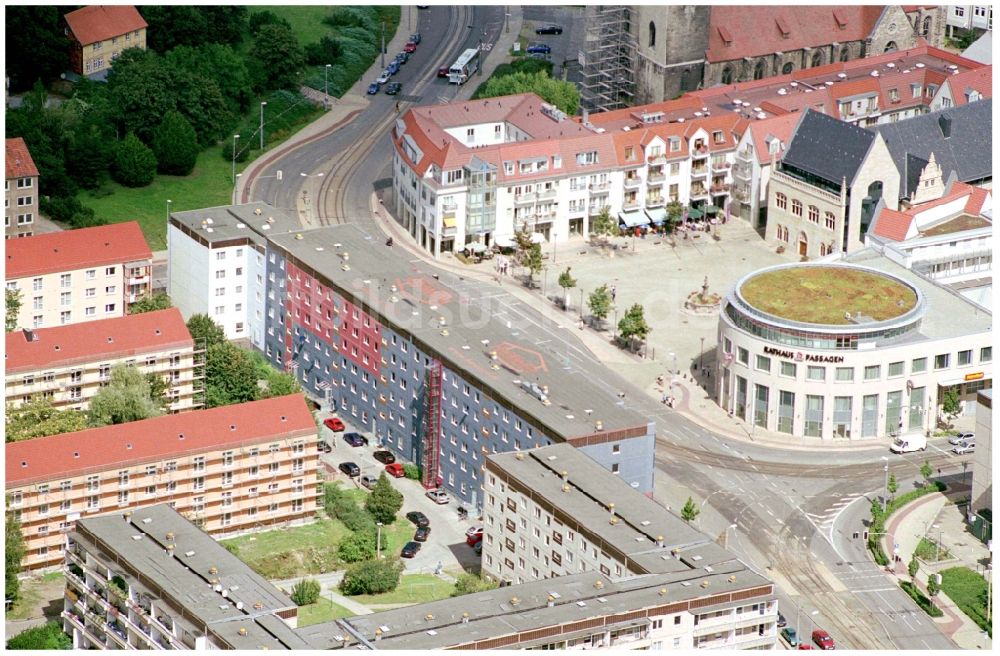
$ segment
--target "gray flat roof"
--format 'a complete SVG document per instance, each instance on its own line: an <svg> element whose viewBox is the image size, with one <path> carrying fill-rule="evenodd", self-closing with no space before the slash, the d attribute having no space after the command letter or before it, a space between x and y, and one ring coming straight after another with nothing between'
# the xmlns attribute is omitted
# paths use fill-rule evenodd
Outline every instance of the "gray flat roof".
<svg viewBox="0 0 1000 656"><path fill-rule="evenodd" d="M706 535L692 527L682 519L640 492L587 456L568 444L557 444L521 452L487 455L488 467L498 468L559 510L579 522L582 531L591 533L627 556L627 569L634 571L637 565L649 573L664 573L692 568L671 555L671 549L698 549L701 555L694 568L735 560L736 556L718 547ZM612 526L609 506L612 502L618 521ZM563 470L570 488L567 492L563 490Z"/></svg>
<svg viewBox="0 0 1000 656"><path fill-rule="evenodd" d="M866 248L847 255L843 258L844 262L868 267L889 273L918 288L923 295L926 309L918 333L927 339L943 339L991 332L992 326L992 315L990 311L971 302L959 293L937 284L886 257L873 248Z"/></svg>
<svg viewBox="0 0 1000 656"><path fill-rule="evenodd" d="M272 613L296 607L292 601L213 539L167 505L160 504L134 510L128 522L121 513L77 520L77 526L100 540L98 555L106 548L113 550L145 579L137 579L119 567L117 572L114 557L107 562L114 574L184 608L198 619L202 626L190 625L194 630L203 631L206 626L229 642L234 648L257 649L266 646L272 649L303 647L303 643L295 638L289 626L287 632L274 623L285 624ZM214 579L227 592L225 597L208 582ZM173 557L167 554L167 544L174 544ZM239 636L239 628L247 628L247 636ZM253 609L256 603L262 603L262 610ZM173 540L165 539L168 532L173 534ZM242 611L236 608L237 602L242 602ZM218 572L208 572L213 566Z"/></svg>
<svg viewBox="0 0 1000 656"><path fill-rule="evenodd" d="M370 234L355 223L288 234L271 234L268 238L367 310L378 314L394 331L412 335L470 381L477 381L489 395L498 397L547 428L551 434L564 439L594 434L596 421L601 420L604 431L640 426L645 428L649 421L643 416L626 408L601 384L602 372L589 363L597 361L569 352L562 341L544 333L551 328L539 324L522 312L523 305L498 288L434 268L421 260L409 258L385 245L381 236ZM548 385L548 406L524 388L520 382ZM575 318L567 318L566 329L576 326ZM494 364L489 354L495 350L498 356Z"/></svg>
<svg viewBox="0 0 1000 656"><path fill-rule="evenodd" d="M199 235L210 243L214 243L243 238L247 238L257 244L264 245L269 235L302 230L301 223L294 214L286 210L274 207L262 202L254 202L249 204L220 206L180 212L172 212L169 216Z"/></svg>

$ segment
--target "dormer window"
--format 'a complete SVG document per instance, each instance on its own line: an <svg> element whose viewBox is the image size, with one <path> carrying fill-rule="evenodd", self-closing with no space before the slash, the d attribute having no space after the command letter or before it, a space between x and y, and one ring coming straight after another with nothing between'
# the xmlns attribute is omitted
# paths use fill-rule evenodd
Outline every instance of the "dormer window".
<svg viewBox="0 0 1000 656"><path fill-rule="evenodd" d="M790 38L790 28L787 22L783 17L780 16L776 18L776 24L779 31L784 39Z"/></svg>
<svg viewBox="0 0 1000 656"><path fill-rule="evenodd" d="M725 143L725 140L723 131L713 131L713 143L720 144Z"/></svg>
<svg viewBox="0 0 1000 656"><path fill-rule="evenodd" d="M635 158L635 154L634 147L630 146L626 146L624 152L626 161L633 161Z"/></svg>

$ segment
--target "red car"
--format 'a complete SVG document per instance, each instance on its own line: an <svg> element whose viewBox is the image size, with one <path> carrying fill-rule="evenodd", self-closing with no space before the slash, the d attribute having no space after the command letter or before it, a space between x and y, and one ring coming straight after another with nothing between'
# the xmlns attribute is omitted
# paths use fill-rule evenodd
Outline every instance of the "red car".
<svg viewBox="0 0 1000 656"><path fill-rule="evenodd" d="M411 41L406 43L403 49L405 53L411 53L411 54L415 52L417 48L417 44Z"/></svg>
<svg viewBox="0 0 1000 656"><path fill-rule="evenodd" d="M821 629L817 629L812 632L812 640L820 649L827 650L831 650L835 649L835 645L834 641L827 631Z"/></svg>
<svg viewBox="0 0 1000 656"><path fill-rule="evenodd" d="M392 463L385 466L385 471L392 476L397 478L401 478L405 476L405 472L403 466L398 463Z"/></svg>
<svg viewBox="0 0 1000 656"><path fill-rule="evenodd" d="M449 67L440 67L437 72L437 78L449 78Z"/></svg>
<svg viewBox="0 0 1000 656"><path fill-rule="evenodd" d="M469 529L466 533L466 541L469 546L474 546L478 543L482 541L483 537L483 527L478 527Z"/></svg>
<svg viewBox="0 0 1000 656"><path fill-rule="evenodd" d="M334 417L324 420L323 424L332 431L337 432L345 430L345 426L341 419Z"/></svg>

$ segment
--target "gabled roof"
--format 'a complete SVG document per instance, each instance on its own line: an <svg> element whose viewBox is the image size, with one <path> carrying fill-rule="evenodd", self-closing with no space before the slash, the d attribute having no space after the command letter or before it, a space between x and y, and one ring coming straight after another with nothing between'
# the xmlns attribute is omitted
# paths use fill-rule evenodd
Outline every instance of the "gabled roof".
<svg viewBox="0 0 1000 656"><path fill-rule="evenodd" d="M872 132L810 109L803 114L793 134L783 159L783 163L824 179L837 186L845 179L850 186L861 166L876 135Z"/></svg>
<svg viewBox="0 0 1000 656"><path fill-rule="evenodd" d="M975 187L958 181L954 181L940 198L918 204L901 211L887 209L882 201L870 231L875 235L894 241L904 241L909 238L924 235L928 230L942 234L992 225L992 221L982 215L984 205L991 192L983 187ZM953 207L950 214L942 215L938 212L928 212L944 205L948 205L962 200L966 202L960 207Z"/></svg>
<svg viewBox="0 0 1000 656"><path fill-rule="evenodd" d="M985 32L962 53L962 56L985 64L991 64L992 60L992 30Z"/></svg>
<svg viewBox="0 0 1000 656"><path fill-rule="evenodd" d="M5 277L8 281L27 276L113 264L152 259L152 254L137 221L42 234L20 239L10 240L6 243Z"/></svg>
<svg viewBox="0 0 1000 656"><path fill-rule="evenodd" d="M138 464L269 440L316 435L316 424L302 393L246 403L160 416L155 418L10 443L6 444L6 484L8 489L21 485Z"/></svg>
<svg viewBox="0 0 1000 656"><path fill-rule="evenodd" d="M950 88L953 102L955 106L960 106L968 103L967 92L972 91L978 92L984 100L992 97L992 64L980 68L957 73L949 76L946 81Z"/></svg>
<svg viewBox="0 0 1000 656"><path fill-rule="evenodd" d="M78 42L84 46L123 35L130 32L146 28L147 24L133 5L116 5L98 6L87 6L69 13L64 16L66 22Z"/></svg>
<svg viewBox="0 0 1000 656"><path fill-rule="evenodd" d="M799 6L792 5L780 6L756 5L750 10L744 5L713 5L710 10L710 25L706 57L709 62L731 61L739 59L826 45L832 43L864 40L870 35L883 10L881 6L847 5Z"/></svg>
<svg viewBox="0 0 1000 656"><path fill-rule="evenodd" d="M793 131L800 118L799 114L790 113L751 123L747 126L751 132L756 156L760 165L768 165L771 160L768 143L768 137L776 138L785 145L775 155L775 161L782 161Z"/></svg>
<svg viewBox="0 0 1000 656"><path fill-rule="evenodd" d="M63 366L115 357L122 357L193 346L193 341L178 308L170 308L164 310L54 327L31 330L33 341L28 341L28 331L17 330L6 334L5 370L7 375L25 371L35 371L45 368Z"/></svg>
<svg viewBox="0 0 1000 656"><path fill-rule="evenodd" d="M946 180L952 171L956 172L958 181L969 182L992 178L992 99L987 99L965 105L923 115L901 121L874 126L873 130L882 135L897 167L902 173L908 170L908 157L928 161L932 152ZM907 188L900 190L902 197L908 197L913 191L913 172L902 176ZM947 126L950 136L944 136L944 130Z"/></svg>
<svg viewBox="0 0 1000 656"><path fill-rule="evenodd" d="M901 211L883 208L875 220L872 226L872 232L877 235L893 241L904 241L907 237L914 220L913 216Z"/></svg>
<svg viewBox="0 0 1000 656"><path fill-rule="evenodd" d="M9 180L14 178L37 177L39 173L25 142L21 137L6 139L6 161L5 178Z"/></svg>

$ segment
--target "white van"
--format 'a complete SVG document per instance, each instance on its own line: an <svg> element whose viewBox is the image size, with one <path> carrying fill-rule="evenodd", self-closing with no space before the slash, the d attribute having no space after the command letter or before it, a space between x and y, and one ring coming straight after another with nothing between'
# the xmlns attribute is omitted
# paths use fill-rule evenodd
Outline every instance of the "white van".
<svg viewBox="0 0 1000 656"><path fill-rule="evenodd" d="M926 435L917 433L917 434L904 435L895 437L890 447L891 451L898 453L904 453L916 451L922 451L926 449L927 445Z"/></svg>

